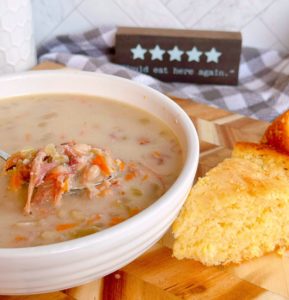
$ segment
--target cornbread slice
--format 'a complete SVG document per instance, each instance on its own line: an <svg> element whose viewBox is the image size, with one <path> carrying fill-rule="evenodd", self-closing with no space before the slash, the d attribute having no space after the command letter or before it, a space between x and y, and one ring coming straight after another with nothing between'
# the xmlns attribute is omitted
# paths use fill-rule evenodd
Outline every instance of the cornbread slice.
<svg viewBox="0 0 289 300"><path fill-rule="evenodd" d="M238 263L259 256L276 249L284 249L289 246L289 156L282 154L267 146L249 143L238 143L235 147L232 158L228 158L209 171L205 177L201 178L193 188L181 212L173 226L175 241L173 247L173 254L177 259L192 258L200 261L206 265L217 265L231 263Z"/></svg>
<svg viewBox="0 0 289 300"><path fill-rule="evenodd" d="M267 144L272 146L276 148L278 151L282 152L289 153L289 110L277 117L267 129L264 134L261 140L261 143Z"/></svg>

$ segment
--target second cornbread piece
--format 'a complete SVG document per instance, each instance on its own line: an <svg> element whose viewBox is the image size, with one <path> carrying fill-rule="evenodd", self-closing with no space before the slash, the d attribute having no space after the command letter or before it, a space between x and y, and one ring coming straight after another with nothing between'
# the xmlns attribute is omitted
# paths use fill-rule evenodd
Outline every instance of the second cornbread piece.
<svg viewBox="0 0 289 300"><path fill-rule="evenodd" d="M277 249L284 249L289 246L289 157L274 150L269 146L250 143L237 143L235 147L231 158L225 160L216 167L209 171L205 177L201 178L193 188L186 203L174 224L173 229L176 240L173 247L173 255L179 259L186 258L192 258L198 260L207 265L218 265L232 262L237 263L256 257Z"/></svg>
<svg viewBox="0 0 289 300"><path fill-rule="evenodd" d="M289 110L288 110L275 119L273 123L268 127L264 134L260 143L267 144L273 147L277 150L281 152L289 154Z"/></svg>

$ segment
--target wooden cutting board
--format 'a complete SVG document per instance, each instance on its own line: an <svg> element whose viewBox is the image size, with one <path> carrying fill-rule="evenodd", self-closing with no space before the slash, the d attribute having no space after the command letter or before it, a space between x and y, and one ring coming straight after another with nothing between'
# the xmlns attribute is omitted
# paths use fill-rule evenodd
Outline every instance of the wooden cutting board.
<svg viewBox="0 0 289 300"><path fill-rule="evenodd" d="M162 240L145 254L127 266L101 279L82 286L63 291L41 295L21 296L0 296L0 300L74 300L166 300L189 299L197 300L202 299L237 299L289 299L289 252L282 257L274 253L265 256L242 264L223 267L206 267L198 262L191 260L178 260L172 257L171 247L173 239L169 230ZM173 98L188 114L193 121L199 134L201 151L197 177L204 175L211 168L230 155L233 144L237 141L259 141L268 123L248 118L219 109L196 103L190 100ZM61 68L61 66L51 63L44 63L35 69L52 69Z"/></svg>

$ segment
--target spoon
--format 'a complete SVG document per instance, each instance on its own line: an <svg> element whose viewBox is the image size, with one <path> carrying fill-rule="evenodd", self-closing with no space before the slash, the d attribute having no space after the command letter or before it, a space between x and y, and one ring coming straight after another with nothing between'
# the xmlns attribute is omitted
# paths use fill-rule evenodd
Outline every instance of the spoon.
<svg viewBox="0 0 289 300"><path fill-rule="evenodd" d="M6 159L8 159L10 155L6 152L2 150L0 150L0 158L1 158L6 161L8 160Z"/></svg>
<svg viewBox="0 0 289 300"><path fill-rule="evenodd" d="M117 172L113 175L111 175L104 179L98 182L91 184L94 186L98 186L102 184L107 181L110 181L116 178L117 176ZM8 153L2 150L0 150L0 158L4 160L5 161L7 161L10 156ZM72 188L71 188L69 192L76 192L84 189L88 187L84 186L83 186L79 185L81 186L76 186Z"/></svg>

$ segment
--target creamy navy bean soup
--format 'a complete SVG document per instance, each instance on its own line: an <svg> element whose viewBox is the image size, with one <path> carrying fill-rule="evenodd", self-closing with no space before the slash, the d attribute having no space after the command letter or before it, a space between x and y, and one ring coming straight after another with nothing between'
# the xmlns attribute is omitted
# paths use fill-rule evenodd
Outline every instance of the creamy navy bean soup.
<svg viewBox="0 0 289 300"><path fill-rule="evenodd" d="M12 155L7 162L1 161L2 175L0 179L0 247L24 247L41 245L59 242L80 237L97 232L121 222L137 214L158 199L170 187L177 177L181 169L183 161L180 145L175 135L163 122L143 110L111 100L79 95L62 95L53 94L28 96L0 100L0 131L1 141L0 148Z"/></svg>

